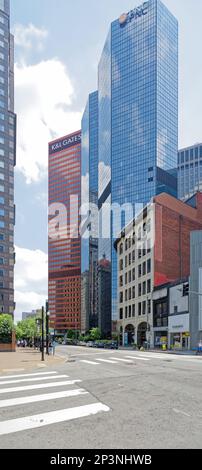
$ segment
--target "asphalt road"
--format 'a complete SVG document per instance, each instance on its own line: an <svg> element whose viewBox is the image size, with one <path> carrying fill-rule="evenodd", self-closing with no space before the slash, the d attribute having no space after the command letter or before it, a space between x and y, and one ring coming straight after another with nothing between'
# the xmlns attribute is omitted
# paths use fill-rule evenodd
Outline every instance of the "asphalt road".
<svg viewBox="0 0 202 470"><path fill-rule="evenodd" d="M112 351L78 347L62 346L57 348L57 353L65 358L64 364L55 367L21 373L16 373L0 375L0 448L61 449L176 449L202 449L202 357L173 355L162 353L127 351Z"/></svg>

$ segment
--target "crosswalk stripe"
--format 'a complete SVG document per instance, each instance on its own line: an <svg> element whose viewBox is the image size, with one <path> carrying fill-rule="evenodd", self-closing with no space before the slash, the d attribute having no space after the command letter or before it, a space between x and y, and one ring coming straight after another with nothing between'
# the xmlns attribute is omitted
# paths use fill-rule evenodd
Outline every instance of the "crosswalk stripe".
<svg viewBox="0 0 202 470"><path fill-rule="evenodd" d="M101 365L97 362L85 360L80 360L80 362L93 365Z"/></svg>
<svg viewBox="0 0 202 470"><path fill-rule="evenodd" d="M71 390L46 394L29 396L16 398L12 399L0 400L0 408L16 406L19 405L45 401L63 398L66 398L75 396L88 394L88 392L83 389L74 389L76 390Z"/></svg>
<svg viewBox="0 0 202 470"><path fill-rule="evenodd" d="M91 404L78 407L69 408L46 413L18 418L0 422L0 435L5 435L18 432L41 427L49 425L54 424L85 417L96 414L100 412L106 412L111 411L109 407L99 402Z"/></svg>
<svg viewBox="0 0 202 470"><path fill-rule="evenodd" d="M145 358L137 356L125 356L126 358L138 360L146 361L150 361L150 359L149 358Z"/></svg>
<svg viewBox="0 0 202 470"><path fill-rule="evenodd" d="M49 388L56 388L59 386L73 385L76 383L78 383L82 381L78 379L76 380L62 381L50 383L24 386L7 388L0 389L0 394L16 392L24 391L29 390L33 390Z"/></svg>
<svg viewBox="0 0 202 470"><path fill-rule="evenodd" d="M132 363L132 361L127 359L119 358L115 357L111 357L113 358L109 358L115 361L119 361L123 362Z"/></svg>
<svg viewBox="0 0 202 470"><path fill-rule="evenodd" d="M150 358L154 359L152 358L157 359L163 359L164 357L157 354L158 355L154 354L153 355L151 354L143 354L141 355L141 354L137 356L140 357L138 356L143 357Z"/></svg>
<svg viewBox="0 0 202 470"><path fill-rule="evenodd" d="M117 362L113 360L101 359L96 359L99 361L106 363L117 364Z"/></svg>
<svg viewBox="0 0 202 470"><path fill-rule="evenodd" d="M52 371L48 372L43 372L28 374L23 374L0 376L0 380L5 379L5 378L8 379L25 377L40 376L40 377L43 376L48 375L59 374L55 371Z"/></svg>
<svg viewBox="0 0 202 470"><path fill-rule="evenodd" d="M40 377L31 378L15 380L8 380L0 382L0 385L12 384L19 383L30 382L41 381L57 379L70 377L68 375L64 375L64 374L62 375L58 375L55 377L50 376Z"/></svg>

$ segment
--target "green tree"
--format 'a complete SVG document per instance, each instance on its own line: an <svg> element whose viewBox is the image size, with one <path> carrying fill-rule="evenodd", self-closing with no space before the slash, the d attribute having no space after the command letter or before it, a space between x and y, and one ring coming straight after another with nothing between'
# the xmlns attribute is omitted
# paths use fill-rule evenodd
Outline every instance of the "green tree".
<svg viewBox="0 0 202 470"><path fill-rule="evenodd" d="M12 341L12 332L14 329L13 319L11 315L5 314L1 314L0 317L0 342L5 343L11 343Z"/></svg>
<svg viewBox="0 0 202 470"><path fill-rule="evenodd" d="M101 330L98 328L92 328L90 331L90 338L92 341L96 341L101 339Z"/></svg>
<svg viewBox="0 0 202 470"><path fill-rule="evenodd" d="M39 336L38 330L36 322L36 318L27 318L19 322L18 323L16 329L16 338L19 339L30 339Z"/></svg>
<svg viewBox="0 0 202 470"><path fill-rule="evenodd" d="M69 330L67 334L67 338L70 339L76 339L77 334L76 333L75 331L71 330Z"/></svg>

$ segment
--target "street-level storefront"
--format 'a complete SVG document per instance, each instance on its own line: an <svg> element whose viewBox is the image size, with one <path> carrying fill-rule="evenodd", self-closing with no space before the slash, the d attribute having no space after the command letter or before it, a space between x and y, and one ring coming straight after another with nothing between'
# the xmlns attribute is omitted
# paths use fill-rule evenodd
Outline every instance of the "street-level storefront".
<svg viewBox="0 0 202 470"><path fill-rule="evenodd" d="M168 331L167 329L165 330L154 328L154 347L157 349L167 349L168 345Z"/></svg>
<svg viewBox="0 0 202 470"><path fill-rule="evenodd" d="M169 344L169 348L175 350L189 350L190 348L190 336L189 317L189 313L185 314L175 315L169 317L169 336L168 340Z"/></svg>

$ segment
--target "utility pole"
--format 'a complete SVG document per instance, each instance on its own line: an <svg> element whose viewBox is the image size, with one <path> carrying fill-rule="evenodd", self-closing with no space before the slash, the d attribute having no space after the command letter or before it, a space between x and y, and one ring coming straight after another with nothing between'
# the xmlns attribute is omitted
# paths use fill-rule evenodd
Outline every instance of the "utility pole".
<svg viewBox="0 0 202 470"><path fill-rule="evenodd" d="M49 305L47 300L46 303L46 354L49 355Z"/></svg>
<svg viewBox="0 0 202 470"><path fill-rule="evenodd" d="M44 361L44 308L42 305L42 323L41 321L42 329L42 346L41 350L42 354L41 360Z"/></svg>

